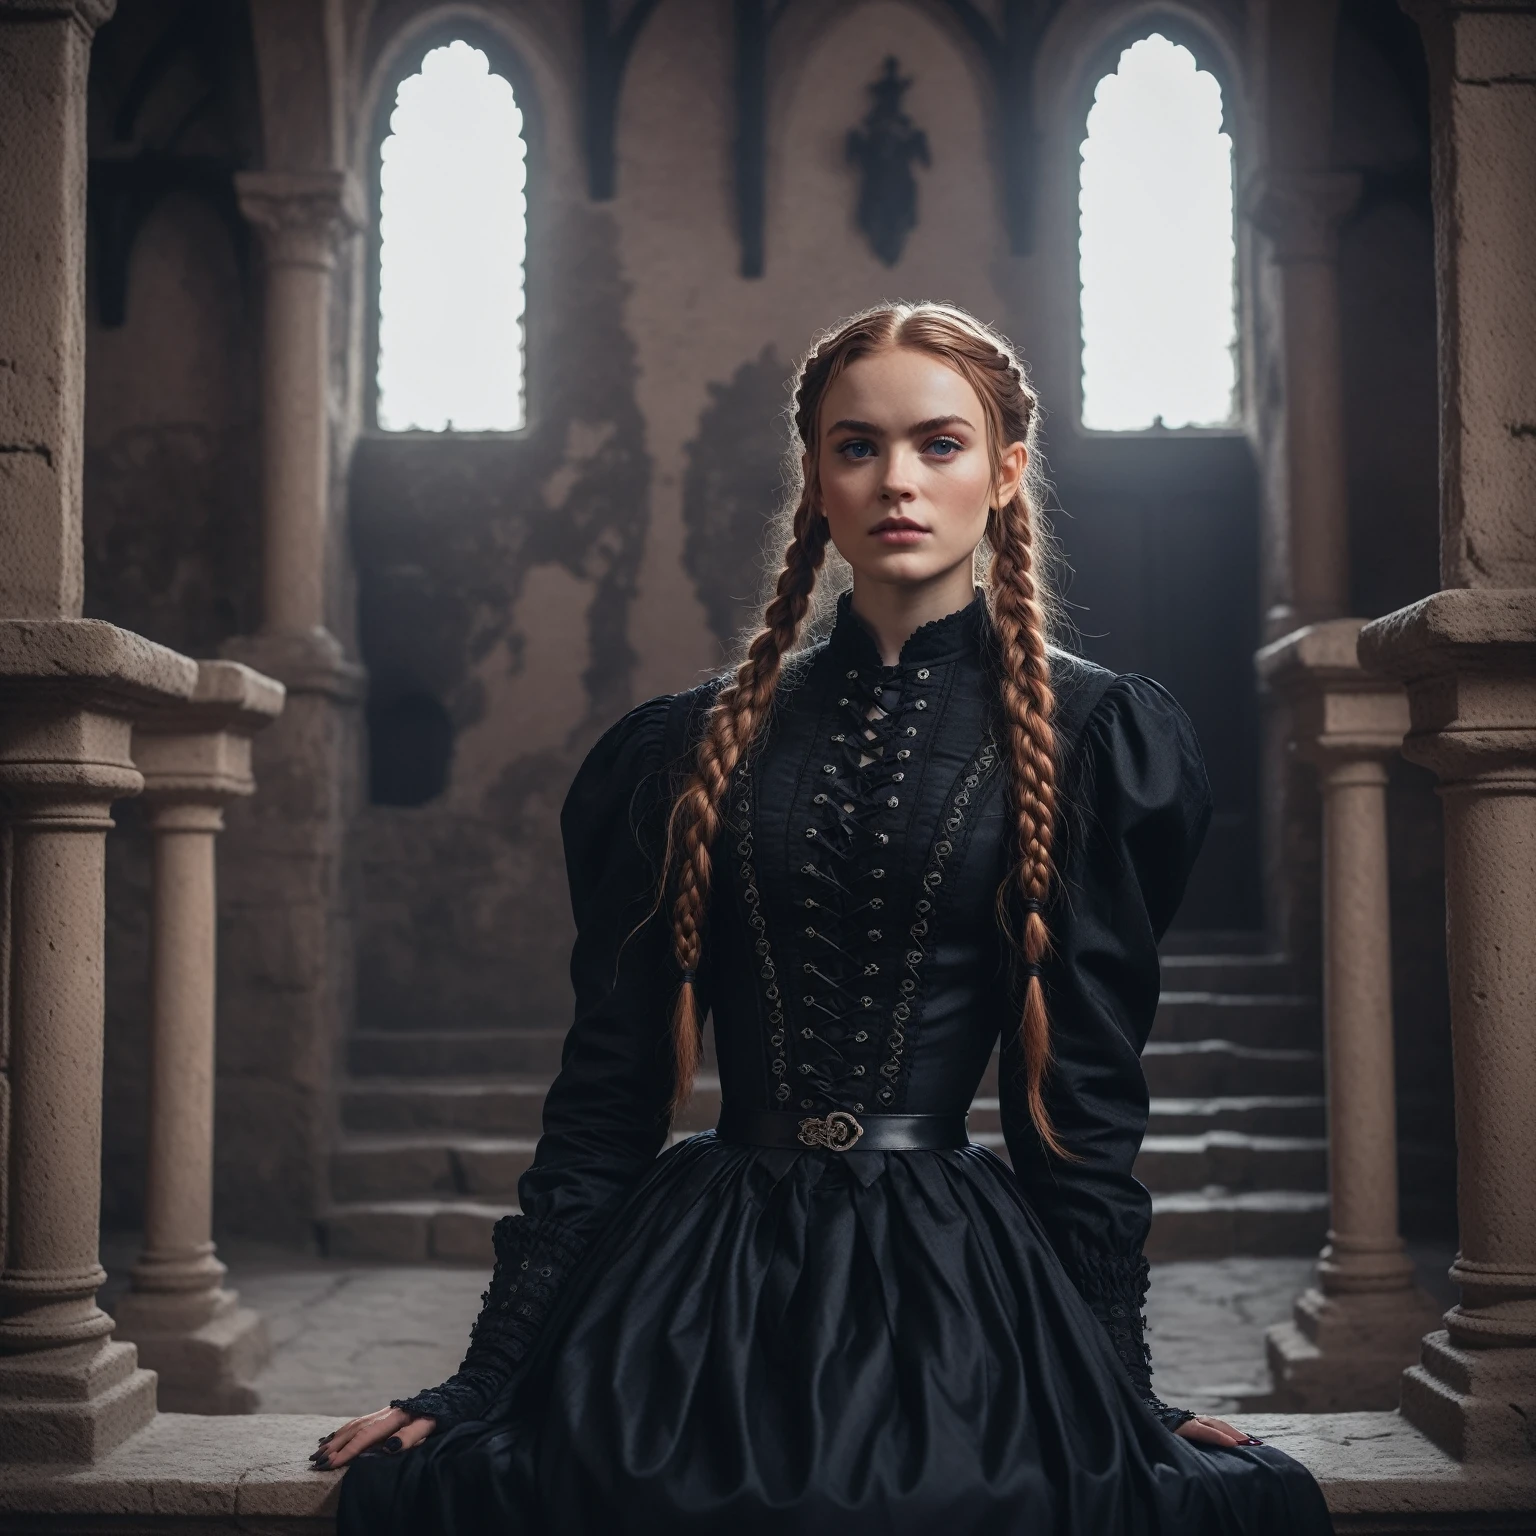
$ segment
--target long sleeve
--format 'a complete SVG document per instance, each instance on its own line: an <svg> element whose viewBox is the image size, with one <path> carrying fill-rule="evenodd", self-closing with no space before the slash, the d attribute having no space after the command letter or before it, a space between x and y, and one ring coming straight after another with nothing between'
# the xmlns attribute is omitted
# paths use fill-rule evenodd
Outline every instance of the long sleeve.
<svg viewBox="0 0 1536 1536"><path fill-rule="evenodd" d="M519 1182L520 1214L501 1219L494 1231L496 1266L465 1360L449 1382L393 1404L448 1425L480 1414L528 1351L570 1272L595 1233L649 1167L664 1143L674 1067L668 1008L676 982L666 912L658 901L669 799L667 749L673 701L663 697L634 709L596 744L578 772L562 809L561 824L576 933L571 965L576 1011L563 1048L561 1069L547 1096L535 1161Z"/></svg>
<svg viewBox="0 0 1536 1536"><path fill-rule="evenodd" d="M1060 878L1047 915L1054 945L1042 977L1051 1021L1053 1061L1044 1086L1047 1105L1070 1161L1047 1155L1028 1115L1017 1030L1005 1030L1000 1085L1004 1130L1016 1175L1078 1288L1102 1323L1139 1392L1171 1424L1189 1416L1165 1409L1152 1393L1142 1311L1148 1283L1144 1246L1151 1219L1151 1197L1132 1172L1148 1124L1148 1092L1139 1056L1153 1024L1160 988L1157 946L1176 910L1211 815L1209 788L1192 726L1169 694L1145 678L1116 678L1098 701L1061 776L1066 799L1058 838Z"/></svg>

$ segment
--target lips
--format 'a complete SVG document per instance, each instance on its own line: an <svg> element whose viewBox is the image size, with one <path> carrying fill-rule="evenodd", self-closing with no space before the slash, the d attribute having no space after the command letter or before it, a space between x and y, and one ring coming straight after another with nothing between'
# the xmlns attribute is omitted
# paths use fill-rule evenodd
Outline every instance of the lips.
<svg viewBox="0 0 1536 1536"><path fill-rule="evenodd" d="M923 525L911 519L900 517L889 517L876 524L871 530L871 534L882 542L895 545L916 543L928 535L929 530Z"/></svg>

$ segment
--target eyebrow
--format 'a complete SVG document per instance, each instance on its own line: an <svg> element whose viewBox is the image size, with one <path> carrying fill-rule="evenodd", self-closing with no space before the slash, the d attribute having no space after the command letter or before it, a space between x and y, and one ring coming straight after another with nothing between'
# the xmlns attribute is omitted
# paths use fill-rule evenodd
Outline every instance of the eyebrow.
<svg viewBox="0 0 1536 1536"><path fill-rule="evenodd" d="M907 430L909 434L920 434L958 425L974 431L974 426L964 417L957 415L949 415L928 419L914 424ZM884 429L872 423L844 418L832 424L828 431L848 430L874 436L888 436Z"/></svg>

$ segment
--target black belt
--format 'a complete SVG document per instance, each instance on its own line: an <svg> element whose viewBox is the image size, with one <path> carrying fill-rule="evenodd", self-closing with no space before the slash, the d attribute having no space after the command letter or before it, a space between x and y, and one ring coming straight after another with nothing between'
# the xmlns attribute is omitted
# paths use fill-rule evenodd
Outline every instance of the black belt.
<svg viewBox="0 0 1536 1536"><path fill-rule="evenodd" d="M968 1145L967 1111L923 1114L856 1113L837 1109L820 1118L791 1112L737 1110L724 1105L715 1132L724 1141L793 1149L824 1148L838 1153L853 1150L892 1151L956 1149Z"/></svg>

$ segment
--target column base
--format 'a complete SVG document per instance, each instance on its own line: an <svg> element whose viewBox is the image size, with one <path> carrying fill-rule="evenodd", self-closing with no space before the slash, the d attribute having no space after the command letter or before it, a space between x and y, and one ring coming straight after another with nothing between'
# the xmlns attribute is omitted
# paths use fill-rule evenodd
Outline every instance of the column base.
<svg viewBox="0 0 1536 1536"><path fill-rule="evenodd" d="M270 1357L271 1348L265 1319L252 1309L239 1306L236 1291L187 1296L130 1292L119 1301L115 1317L117 1336L136 1344L141 1362L159 1375L158 1401L161 1411L205 1415L248 1414L257 1411L259 1397L252 1383Z"/></svg>
<svg viewBox="0 0 1536 1536"><path fill-rule="evenodd" d="M1393 1410L1398 1407L1403 1372L1419 1352L1423 1337L1436 1324L1439 1309L1417 1288L1396 1292L1332 1296L1312 1287L1295 1300L1292 1320L1268 1329L1265 1348L1275 1387L1263 1406L1274 1411L1314 1413Z"/></svg>
<svg viewBox="0 0 1536 1536"><path fill-rule="evenodd" d="M1536 1450L1536 1348L1464 1349L1451 1342L1448 1332L1441 1330L1424 1337L1420 1363L1403 1373L1402 1416L1440 1447L1462 1461L1515 1462L1528 1467Z"/></svg>
<svg viewBox="0 0 1536 1536"><path fill-rule="evenodd" d="M156 1411L156 1378L153 1371L139 1368L137 1350L129 1343L103 1341L71 1348L0 1358L0 1444L5 1462L44 1463L89 1463L97 1461L154 1419Z"/></svg>

